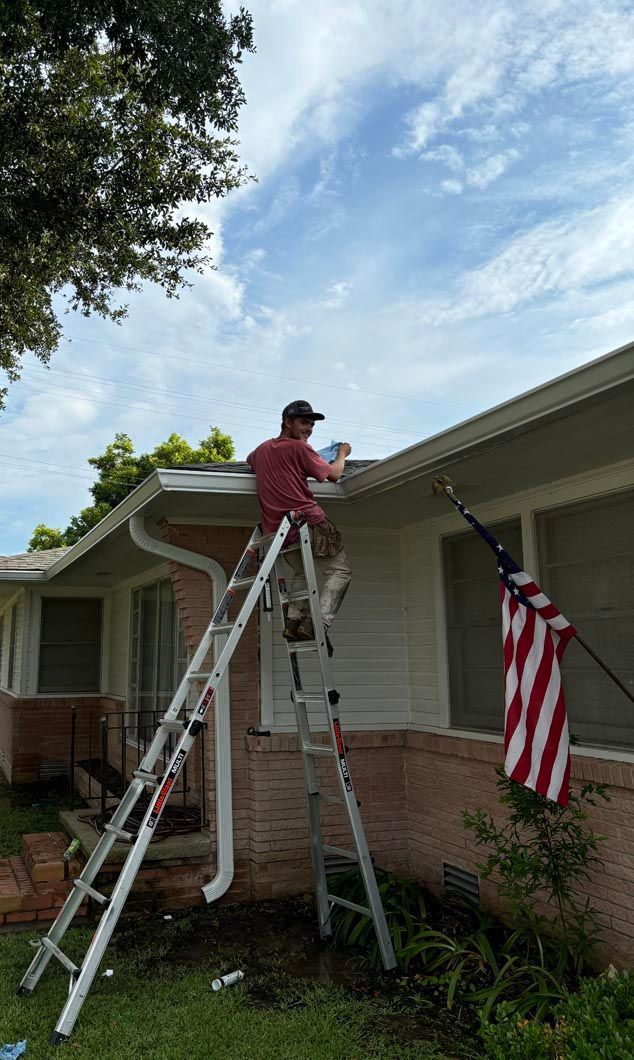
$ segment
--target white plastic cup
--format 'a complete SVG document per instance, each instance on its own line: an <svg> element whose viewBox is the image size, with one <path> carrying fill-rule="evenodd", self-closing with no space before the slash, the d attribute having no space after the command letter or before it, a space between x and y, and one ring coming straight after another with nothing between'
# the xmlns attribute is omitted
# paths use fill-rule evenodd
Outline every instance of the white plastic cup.
<svg viewBox="0 0 634 1060"><path fill-rule="evenodd" d="M244 973L238 970L221 977L217 978L212 981L212 988L214 991L218 991L224 987L233 986L244 978Z"/></svg>

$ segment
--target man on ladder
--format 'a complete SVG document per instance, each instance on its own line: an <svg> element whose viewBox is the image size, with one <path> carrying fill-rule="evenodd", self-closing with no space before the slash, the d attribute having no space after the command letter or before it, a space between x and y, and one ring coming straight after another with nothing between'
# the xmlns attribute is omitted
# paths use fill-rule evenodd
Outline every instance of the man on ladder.
<svg viewBox="0 0 634 1060"><path fill-rule="evenodd" d="M289 511L302 512L309 527L313 557L325 580L320 595L320 604L329 656L333 653L328 631L348 589L351 578L351 569L342 545L341 534L316 501L309 487L307 479L338 482L343 473L345 461L351 450L349 443L341 443L335 460L329 465L308 443L316 420L325 420L325 415L314 411L308 402L297 399L283 409L280 435L261 443L246 459L255 474L264 535L275 532L284 516ZM293 571L288 588L291 599L283 635L289 641L312 641L314 637L313 623L306 603L296 604L298 594L306 589L303 561L300 552L290 552L283 557ZM298 536L296 531L289 538L289 544Z"/></svg>

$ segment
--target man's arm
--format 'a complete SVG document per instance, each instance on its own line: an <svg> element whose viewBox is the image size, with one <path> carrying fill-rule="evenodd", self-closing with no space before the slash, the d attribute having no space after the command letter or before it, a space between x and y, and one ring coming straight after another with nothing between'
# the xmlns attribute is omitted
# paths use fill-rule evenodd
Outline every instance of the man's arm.
<svg viewBox="0 0 634 1060"><path fill-rule="evenodd" d="M330 472L328 475L328 480L334 482L338 482L343 473L346 458L351 454L351 446L346 441L339 446L337 458L332 462Z"/></svg>

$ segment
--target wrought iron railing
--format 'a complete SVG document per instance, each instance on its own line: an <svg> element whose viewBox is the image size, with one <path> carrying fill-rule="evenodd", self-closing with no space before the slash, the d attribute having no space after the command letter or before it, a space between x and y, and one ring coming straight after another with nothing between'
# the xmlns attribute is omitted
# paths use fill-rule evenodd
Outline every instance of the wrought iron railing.
<svg viewBox="0 0 634 1060"><path fill-rule="evenodd" d="M104 824L128 786L133 770L138 768L156 732L160 718L164 716L164 710L143 710L142 714L126 711L110 712L81 719L81 740L78 739L78 707L71 706L70 776L71 780L70 810L75 810L80 768L84 771L83 796L92 804L99 804L99 820ZM196 811L199 815L199 828L207 825L206 775L206 723L200 733L182 768L177 783L170 793L169 806L187 814L190 823L197 820ZM154 771L160 776L164 771L178 740L178 734L170 733ZM192 712L182 709L180 719L186 721Z"/></svg>

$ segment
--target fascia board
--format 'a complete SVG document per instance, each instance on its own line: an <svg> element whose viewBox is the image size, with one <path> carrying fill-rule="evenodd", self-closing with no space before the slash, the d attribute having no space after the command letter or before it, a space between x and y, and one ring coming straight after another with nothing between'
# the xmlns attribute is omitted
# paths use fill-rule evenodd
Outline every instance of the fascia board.
<svg viewBox="0 0 634 1060"><path fill-rule="evenodd" d="M36 582L41 581L46 581L48 572L41 570L36 571L32 570L21 570L17 569L11 570L3 570L0 570L0 581Z"/></svg>
<svg viewBox="0 0 634 1060"><path fill-rule="evenodd" d="M484 445L510 432L517 433L538 421L568 410L585 399L596 397L634 378L634 343L624 347L488 410L382 460L377 464L353 473L343 482L343 488L349 499L354 500L368 493L395 487L406 478L419 476L439 467L450 458L457 459L467 451Z"/></svg>
<svg viewBox="0 0 634 1060"><path fill-rule="evenodd" d="M45 576L45 580L50 580L80 558L107 537L134 514L139 514L161 491L159 473L155 471L126 498L64 555L49 568Z"/></svg>

